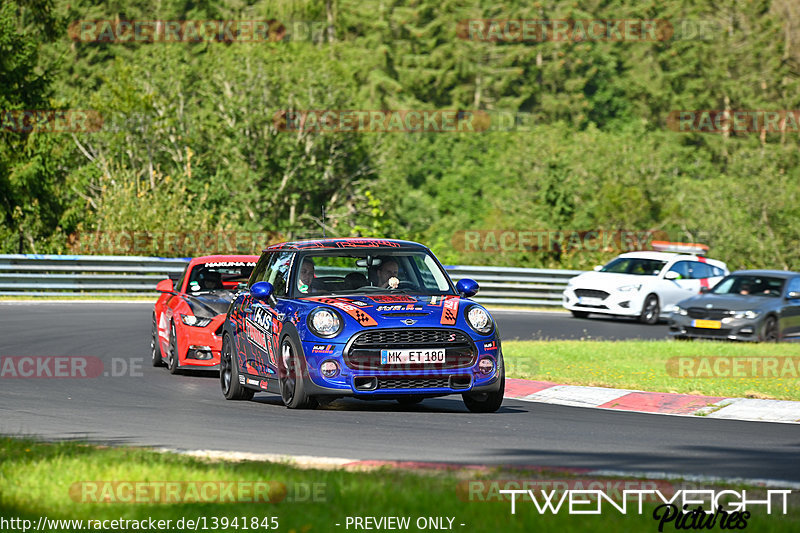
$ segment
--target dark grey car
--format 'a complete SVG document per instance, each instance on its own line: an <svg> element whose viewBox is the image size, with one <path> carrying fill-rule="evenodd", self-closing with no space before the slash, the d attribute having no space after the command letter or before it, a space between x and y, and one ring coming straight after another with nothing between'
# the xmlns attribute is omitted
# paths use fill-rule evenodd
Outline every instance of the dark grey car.
<svg viewBox="0 0 800 533"><path fill-rule="evenodd" d="M762 270L744 270L735 272L724 278L711 289L691 298L679 302L669 319L669 334L679 338L698 338L752 341L783 341L800 340L800 272Z"/></svg>

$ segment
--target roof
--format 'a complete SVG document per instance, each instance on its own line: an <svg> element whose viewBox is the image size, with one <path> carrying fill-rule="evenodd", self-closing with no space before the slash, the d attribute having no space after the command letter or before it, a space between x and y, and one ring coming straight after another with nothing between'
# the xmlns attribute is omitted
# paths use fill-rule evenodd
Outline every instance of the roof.
<svg viewBox="0 0 800 533"><path fill-rule="evenodd" d="M800 272L789 271L781 270L737 270L739 271L732 272L731 275L745 275L768 276L783 278L787 279L796 276L800 276Z"/></svg>
<svg viewBox="0 0 800 533"><path fill-rule="evenodd" d="M643 251L636 251L634 252L627 252L619 255L618 257L647 259L665 261L670 261L674 259L680 259L704 262L716 266L725 266L724 262L718 260L696 255L671 252Z"/></svg>
<svg viewBox="0 0 800 533"><path fill-rule="evenodd" d="M370 249L377 248L392 249L409 248L421 250L428 250L425 246L415 242L390 239L366 238L340 238L338 239L323 239L287 242L275 244L268 247L263 251L272 250L313 250L336 249Z"/></svg>
<svg viewBox="0 0 800 533"><path fill-rule="evenodd" d="M697 256L677 253L673 252L642 251L635 251L633 252L627 252L619 255L619 257L626 257L659 260L668 261L679 256L691 257L697 260Z"/></svg>
<svg viewBox="0 0 800 533"><path fill-rule="evenodd" d="M210 255L206 256L195 257L191 260L191 264L194 265L201 263L216 262L258 262L259 256L257 255Z"/></svg>

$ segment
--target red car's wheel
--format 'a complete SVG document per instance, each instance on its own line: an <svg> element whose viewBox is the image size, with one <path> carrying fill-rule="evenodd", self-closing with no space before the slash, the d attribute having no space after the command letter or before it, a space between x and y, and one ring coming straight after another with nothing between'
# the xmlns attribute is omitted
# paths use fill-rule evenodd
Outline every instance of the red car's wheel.
<svg viewBox="0 0 800 533"><path fill-rule="evenodd" d="M170 346L168 359L167 366L168 364L168 369L171 374L175 374L179 372L179 357L178 353L176 331L174 323L171 323Z"/></svg>
<svg viewBox="0 0 800 533"><path fill-rule="evenodd" d="M158 337L157 322L155 313L153 313L152 324L151 347L151 354L152 366L157 367L163 366L163 362L160 345Z"/></svg>

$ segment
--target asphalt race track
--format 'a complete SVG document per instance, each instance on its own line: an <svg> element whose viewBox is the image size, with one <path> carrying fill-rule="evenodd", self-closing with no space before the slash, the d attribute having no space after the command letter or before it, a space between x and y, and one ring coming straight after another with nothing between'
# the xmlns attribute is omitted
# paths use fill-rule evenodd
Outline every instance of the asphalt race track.
<svg viewBox="0 0 800 533"><path fill-rule="evenodd" d="M498 322L499 329L504 340L550 340L561 339L614 340L637 339L652 340L668 338L668 328L665 322L654 325L646 325L629 318L620 318L595 315L582 319L575 318L567 313L545 312L520 312L500 310L491 312Z"/></svg>
<svg viewBox="0 0 800 533"><path fill-rule="evenodd" d="M0 356L91 356L101 358L106 376L76 379L0 378L0 433L186 449L206 449L370 459L508 464L673 473L800 482L800 430L796 425L626 413L507 400L498 414L469 414L458 396L429 400L418 406L403 407L394 402L339 401L315 411L291 411L283 407L278 396L259 394L250 402L224 401L215 374L169 375L165 368L154 368L149 364L150 304L0 303ZM580 336L637 337L644 327L627 321L583 320L545 313L497 314L506 338L561 337L570 332ZM664 326L645 328L657 336Z"/></svg>

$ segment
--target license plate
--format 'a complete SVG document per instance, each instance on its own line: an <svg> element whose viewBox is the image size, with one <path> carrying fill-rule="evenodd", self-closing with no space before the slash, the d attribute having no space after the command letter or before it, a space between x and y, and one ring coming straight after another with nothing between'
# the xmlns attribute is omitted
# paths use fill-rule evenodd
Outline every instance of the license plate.
<svg viewBox="0 0 800 533"><path fill-rule="evenodd" d="M594 297L580 297L579 299L579 303L583 305L595 306L602 305L602 299Z"/></svg>
<svg viewBox="0 0 800 533"><path fill-rule="evenodd" d="M721 329L721 322L712 320L693 320L692 327L710 329Z"/></svg>
<svg viewBox="0 0 800 533"><path fill-rule="evenodd" d="M445 349L422 349L416 350L412 349L384 350L381 350L381 364L416 364L441 363L445 363Z"/></svg>

